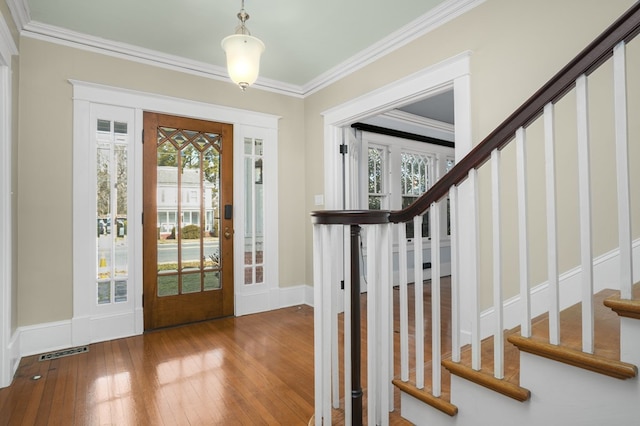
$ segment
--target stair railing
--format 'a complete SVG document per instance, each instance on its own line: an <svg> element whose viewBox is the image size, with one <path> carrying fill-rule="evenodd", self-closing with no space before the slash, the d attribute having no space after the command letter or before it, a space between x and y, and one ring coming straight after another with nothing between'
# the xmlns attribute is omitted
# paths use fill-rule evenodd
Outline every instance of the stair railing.
<svg viewBox="0 0 640 426"><path fill-rule="evenodd" d="M362 233L366 237L367 317L367 414L370 424L388 424L388 412L393 410L394 343L392 292L392 233L397 235L399 247L399 343L401 381L409 381L409 365L415 366L415 387L424 388L423 277L421 267L414 268L415 358L409 360L407 251L404 223L414 222L414 265L422 264L421 216L428 211L430 215L432 280L431 323L432 327L431 356L432 374L431 393L437 399L441 393L440 290L439 232L440 204L449 196L451 220L452 361L460 362L460 348L465 342L461 337L458 272L463 268L472 270L471 303L463 308L471 311L470 337L473 370L481 369L480 344L483 337L494 336L494 376L500 380L504 374L504 298L502 292L501 202L500 195L501 151L511 142L515 142L517 187L519 278L520 288L518 305L522 337L531 336L531 318L541 313L531 309L531 287L528 260L529 255L527 177L527 131L533 123L542 120L544 131L545 171L549 306L544 308L549 316L549 339L552 344L560 344L560 277L558 262L555 138L555 105L570 92L575 93L578 158L581 300L583 307L582 351L592 353L594 328L592 299L594 288L591 205L588 86L589 75L613 57L613 103L614 107L619 255L619 276L621 299L632 298L633 274L627 109L626 46L640 31L640 2L638 2L530 98L415 202L402 211L318 211L312 213L314 242L315 364L315 425L331 424L332 408L339 408L338 300L339 264L336 253L351 253L343 260L352 273L344 279L344 387L346 424L362 425L363 387L361 374L360 269ZM477 257L471 264L459 265L459 186L466 181L474 195L468 206L475 220L470 233L465 236L465 244L478 245L480 217L477 204L478 169L486 163L490 163L492 216L493 308L494 323L491 331L481 326Z"/></svg>

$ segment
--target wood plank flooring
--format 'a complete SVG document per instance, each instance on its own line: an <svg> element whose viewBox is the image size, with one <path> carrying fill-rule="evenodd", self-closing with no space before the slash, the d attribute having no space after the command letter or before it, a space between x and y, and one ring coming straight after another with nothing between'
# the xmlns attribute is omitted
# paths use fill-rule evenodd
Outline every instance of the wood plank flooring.
<svg viewBox="0 0 640 426"><path fill-rule="evenodd" d="M26 357L22 361L11 387L0 389L0 425L306 425L313 413L313 309L307 306L299 306L261 314L217 320L157 331L134 337L90 345L89 352L47 361L38 361L37 356ZM42 376L38 381L31 378L36 375Z"/></svg>
<svg viewBox="0 0 640 426"><path fill-rule="evenodd" d="M89 345L89 352L52 360L38 361L37 356L24 357L11 387L0 389L0 425L298 425L307 425L314 411L313 338L313 308L303 305L265 313L205 322L151 332L138 336ZM410 425L400 416L399 391L395 389L396 411L389 416L392 425ZM442 306L445 312L450 312L450 295L448 281L443 281ZM426 353L430 358L430 315L425 315ZM363 341L363 386L366 396L366 343ZM362 295L363 336L366 336L366 295ZM399 328L396 288L394 292L396 320L394 326L397 341ZM425 312L430 312L430 287L425 285ZM333 424L343 424L342 410L334 410ZM451 347L446 331L443 335L443 347ZM448 320L442 323L443 331L451 327ZM413 290L409 289L410 303L413 307ZM399 372L399 357L395 356L396 368ZM413 313L409 331L413 335ZM38 380L31 379L37 375L42 377Z"/></svg>

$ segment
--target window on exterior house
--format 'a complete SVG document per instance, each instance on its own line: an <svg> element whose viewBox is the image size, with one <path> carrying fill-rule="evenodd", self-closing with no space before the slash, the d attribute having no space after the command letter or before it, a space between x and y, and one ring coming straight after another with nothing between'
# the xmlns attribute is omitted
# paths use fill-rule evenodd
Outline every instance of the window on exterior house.
<svg viewBox="0 0 640 426"><path fill-rule="evenodd" d="M414 202L425 192L431 187L433 179L433 164L434 160L432 155L424 153L401 151L401 168L400 191L402 198L401 208L404 209ZM428 212L423 216L422 231L422 237L429 237L429 219ZM408 222L406 226L407 230L406 236L414 236L414 226L413 222Z"/></svg>
<svg viewBox="0 0 640 426"><path fill-rule="evenodd" d="M454 166L454 149L433 144L371 134L364 134L362 140L367 163L367 170L366 183L368 187L368 208L374 210L382 209L397 210L404 209L414 202L429 189L442 176ZM449 203L447 198L442 204L442 213L447 219L442 221L441 235L450 236ZM429 238L429 216L428 211L423 214L422 237ZM407 222L407 238L414 238L413 222Z"/></svg>
<svg viewBox="0 0 640 426"><path fill-rule="evenodd" d="M372 210L379 210L387 207L386 191L386 182L387 178L385 170L387 169L386 162L387 162L386 151L385 149L378 147L370 147L368 151L368 207Z"/></svg>

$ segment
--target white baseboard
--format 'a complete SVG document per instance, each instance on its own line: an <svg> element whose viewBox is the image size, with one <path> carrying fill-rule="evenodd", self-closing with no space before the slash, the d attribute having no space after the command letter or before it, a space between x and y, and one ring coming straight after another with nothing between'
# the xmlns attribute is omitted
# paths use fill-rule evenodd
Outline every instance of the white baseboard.
<svg viewBox="0 0 640 426"><path fill-rule="evenodd" d="M273 289L244 294L236 294L235 316L239 316L268 311L301 304L312 304L313 298L313 287L309 291L309 286L303 285Z"/></svg>
<svg viewBox="0 0 640 426"><path fill-rule="evenodd" d="M17 340L20 350L20 357L28 356L56 350L68 348L72 346L72 333L71 320L60 321L21 327L17 329Z"/></svg>
<svg viewBox="0 0 640 426"><path fill-rule="evenodd" d="M16 330L11 337L7 350L10 362L10 377L13 378L18 368L21 359L19 343L18 338L19 334Z"/></svg>
<svg viewBox="0 0 640 426"><path fill-rule="evenodd" d="M12 337L9 347L11 359L12 375L17 370L21 357L39 354L86 344L94 343L137 335L143 333L143 315L142 308L132 312L90 317L80 317L69 320L38 324L18 328ZM301 304L312 304L313 287L300 285L247 295L237 295L237 316L266 311Z"/></svg>
<svg viewBox="0 0 640 426"><path fill-rule="evenodd" d="M619 281L615 279L619 274L619 249L615 249L594 259L593 264L594 292L598 292L604 289L619 289ZM581 267L579 266L559 275L560 297L560 310L564 309L580 301L581 297ZM533 318L548 311L548 282L544 281L531 289L531 317ZM511 329L521 324L520 296L518 295L504 302L503 320L505 329ZM494 308L489 308L481 313L481 340L495 333ZM640 239L633 242L633 265L640 265ZM462 344L468 344L471 340L471 333L467 330L461 330L461 336ZM633 282L638 282L640 273L639 268L634 268Z"/></svg>

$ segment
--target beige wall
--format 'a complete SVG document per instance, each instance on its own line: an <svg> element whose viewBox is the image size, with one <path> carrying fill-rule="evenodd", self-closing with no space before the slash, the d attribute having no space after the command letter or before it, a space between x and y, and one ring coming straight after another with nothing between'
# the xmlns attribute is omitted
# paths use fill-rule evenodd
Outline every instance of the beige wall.
<svg viewBox="0 0 640 426"><path fill-rule="evenodd" d="M601 1L565 0L561 1L489 0L473 10L306 99L305 106L307 159L322 158L323 140L321 112L465 51L471 51L472 131L474 145L481 140L619 16L633 4L632 0ZM564 271L576 265L579 257L575 243L577 236L577 179L568 175L558 183L559 203L572 207L559 219L560 235L560 263ZM517 284L517 218L515 212L515 169L511 163L504 166L503 198L504 268L505 282ZM541 239L546 228L545 212L538 207L544 198L544 181L534 178L529 190L530 214L529 233L533 235L530 258L531 265L530 280L534 284L546 281L545 239ZM484 285L491 281L491 227L489 222L490 198L481 197L481 278ZM312 194L323 194L323 182L315 177L322 174L322 163L316 162L307 166L307 204L312 211ZM544 167L542 145L541 140L529 149L530 156L529 175L533 177ZM594 233L594 253L601 254L612 248L611 231L600 229ZM593 218L610 217L610 195L600 191ZM601 146L593 148L592 158L604 158L611 165L610 151ZM490 173L483 169L479 175L482 194L488 194ZM530 139L538 139L542 128L538 124L531 129ZM504 151L505 162L515 159L512 146ZM311 262L310 238L307 238L307 262ZM506 292L511 297L518 289L512 285ZM578 166L559 163L570 172ZM483 305L488 306L491 294L485 293ZM573 149L570 143L556 149L560 151ZM559 129L560 134L571 133L572 129ZM311 268L307 268L307 280L311 282ZM600 181L601 187L611 181Z"/></svg>
<svg viewBox="0 0 640 426"><path fill-rule="evenodd" d="M300 178L304 165L299 160L304 157L305 148L302 137L304 128L303 100L259 90L248 90L245 94L232 84L180 73L23 37L20 54L20 83L18 171L19 194L18 201L18 324L22 326L72 318L72 87L67 79L75 79L278 115L282 117L279 123L279 138L280 282L281 287L303 284L305 275L304 253L292 235L303 235L305 223L305 207L296 200L304 191L304 180Z"/></svg>
<svg viewBox="0 0 640 426"><path fill-rule="evenodd" d="M257 90L240 93L233 85L26 38L21 39L18 168L18 325L26 325L69 319L72 313L71 194L72 114L71 86L67 80L75 79L269 113L281 116L279 137L280 275L282 287L312 283L312 264L310 211L318 209L314 204L314 195L324 194L323 131L322 112L464 51L471 51L472 129L474 144L479 141L632 4L633 0L566 0L560 1L488 0L477 8L303 100ZM561 263L565 269L574 265L577 258L575 247L570 246L577 232L576 219L561 217ZM507 234L517 235L517 224L513 211L515 188L512 184L513 166L506 165L504 229ZM575 178L568 177L557 185L563 194L558 203L576 205ZM537 269L547 264L540 258L545 242L535 239L531 250ZM517 263L514 239L505 237L505 262ZM599 252L606 250L611 244L606 231L594 237ZM490 228L483 227L481 237L483 254L490 246ZM531 190L531 199L537 202L544 196L544 189L535 185ZM533 234L546 225L537 217L530 225ZM543 152L537 147L531 149L532 161L539 161ZM570 114L569 99L558 106L562 114ZM491 271L484 262L482 270L483 282L487 281ZM480 175L483 192L488 187L484 170ZM485 198L481 205L483 217L487 214L488 205ZM544 273L532 272L533 280L544 279ZM506 268L506 277L513 278L516 271ZM607 211L599 210L593 216L606 216ZM514 156L509 147L504 154L505 158ZM571 151L571 144L556 149ZM633 173L634 181L640 181L638 171ZM569 170L574 165L562 164Z"/></svg>

